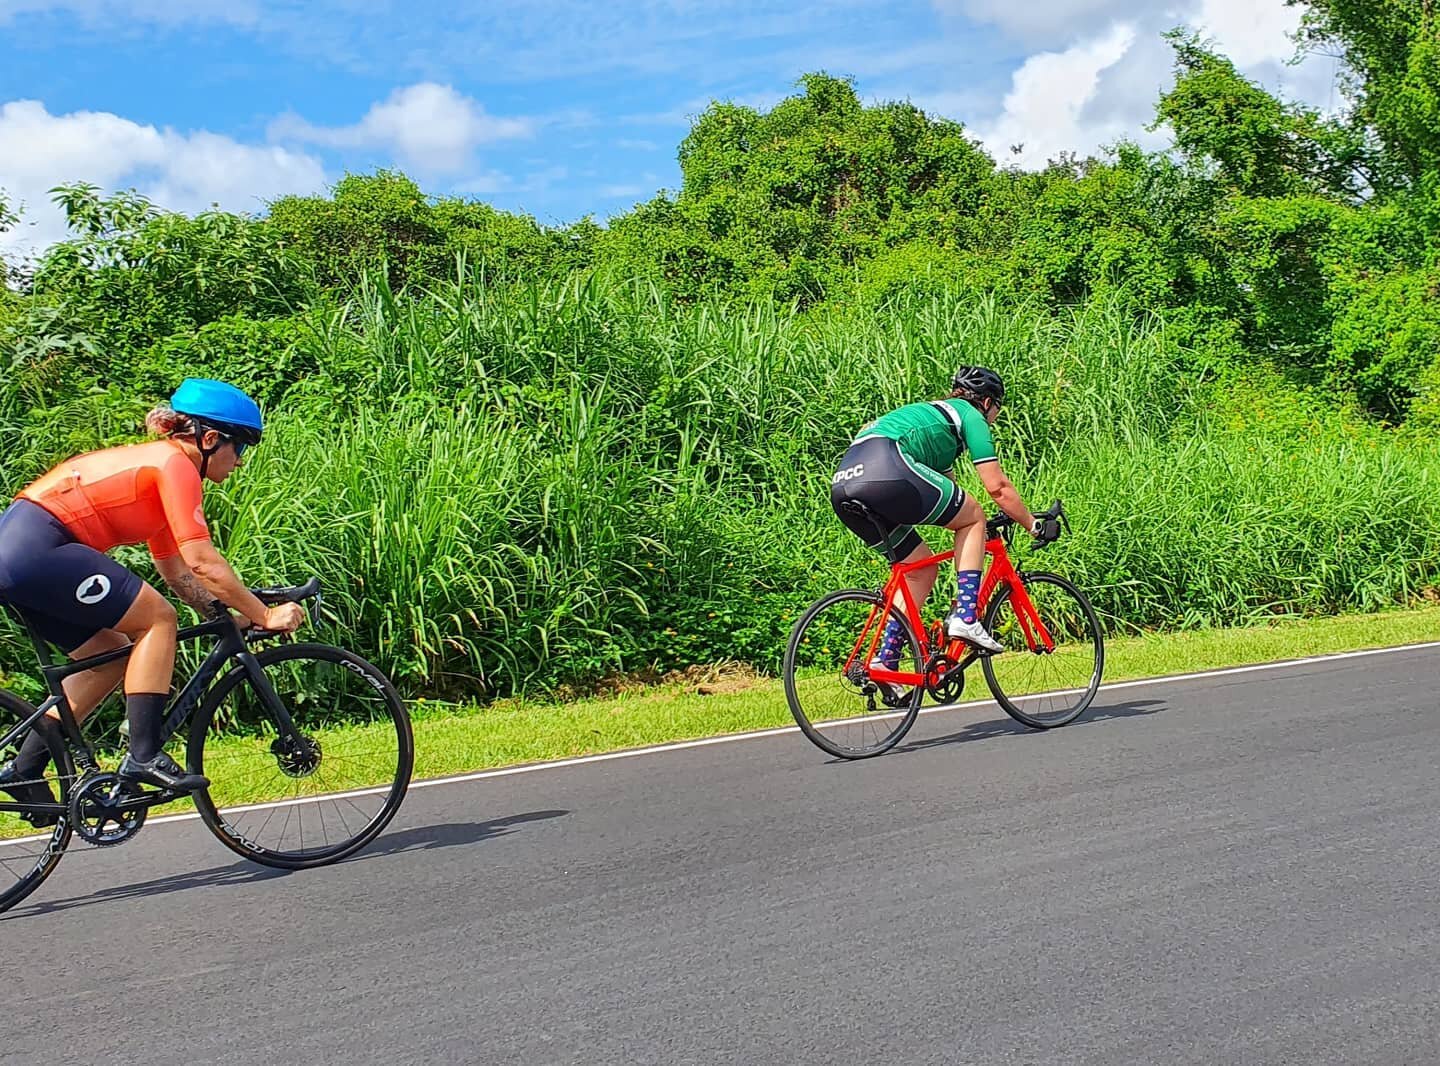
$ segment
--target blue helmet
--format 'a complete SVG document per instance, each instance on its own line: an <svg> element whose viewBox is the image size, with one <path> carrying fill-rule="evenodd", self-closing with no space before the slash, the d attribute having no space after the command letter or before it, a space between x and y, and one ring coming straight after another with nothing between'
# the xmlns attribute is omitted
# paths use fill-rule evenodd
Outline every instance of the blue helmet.
<svg viewBox="0 0 1440 1066"><path fill-rule="evenodd" d="M261 438L263 424L259 407L247 394L232 385L214 379L186 378L173 394L170 403L173 410L244 444L258 444Z"/></svg>

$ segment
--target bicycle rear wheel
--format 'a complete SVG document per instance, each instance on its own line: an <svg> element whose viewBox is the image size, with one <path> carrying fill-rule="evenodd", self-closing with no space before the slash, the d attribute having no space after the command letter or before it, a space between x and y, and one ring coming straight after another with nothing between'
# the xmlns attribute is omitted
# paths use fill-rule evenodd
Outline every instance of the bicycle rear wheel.
<svg viewBox="0 0 1440 1066"><path fill-rule="evenodd" d="M923 687L892 691L888 703L884 689L868 678L869 652L890 617L898 620L904 632L899 670L923 674L920 644L907 618L892 605L886 606L878 594L864 590L843 590L828 595L809 607L794 626L785 655L783 669L786 698L795 720L810 741L827 753L847 760L876 756L892 748L912 726L924 695Z"/></svg>
<svg viewBox="0 0 1440 1066"><path fill-rule="evenodd" d="M15 811L0 811L0 912L9 909L34 892L58 864L72 833L68 815L60 814L54 826L36 827ZM68 748L61 742L51 745L51 761L44 774L44 779L59 803L67 803L74 772ZM0 735L4 735L35 713L36 707L10 693L0 690ZM18 745L0 750L0 763L7 762L15 756ZM11 802L11 796L3 793L0 800Z"/></svg>
<svg viewBox="0 0 1440 1066"><path fill-rule="evenodd" d="M1098 618L1085 595L1067 579L1051 573L1038 572L1022 574L1025 590L1054 645L1052 651L1037 640L1033 649L1023 620L1017 612L1011 585L998 590L984 616L984 626L1005 649L1005 654L981 657L981 665L989 687L1002 708L1017 721L1036 729L1055 728L1072 722L1089 707L1101 683L1104 659L1103 638Z"/></svg>
<svg viewBox="0 0 1440 1066"><path fill-rule="evenodd" d="M413 737L407 711L389 680L374 665L346 650L319 644L287 644L265 650L255 656L295 726L283 731L242 667L233 668L210 690L192 722L187 751L188 768L211 778L209 789L196 795L196 805L206 825L225 846L254 862L294 870L336 862L367 844L390 822L405 796L413 767Z"/></svg>

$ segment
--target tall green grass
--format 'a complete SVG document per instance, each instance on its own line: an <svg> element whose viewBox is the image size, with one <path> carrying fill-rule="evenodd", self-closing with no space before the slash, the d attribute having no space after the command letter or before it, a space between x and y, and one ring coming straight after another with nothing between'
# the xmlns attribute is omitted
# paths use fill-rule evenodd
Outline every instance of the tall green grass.
<svg viewBox="0 0 1440 1066"><path fill-rule="evenodd" d="M1215 381L1157 322L1116 303L1097 303L1062 314L973 298L900 299L879 309L830 305L805 315L744 303L679 303L652 286L598 278L496 290L467 275L433 292L398 294L371 278L347 302L313 308L298 323L304 379L280 381L266 397L273 429L241 473L209 504L226 553L253 582L325 578L343 639L379 662L413 692L492 696L648 667L737 658L774 668L790 623L807 601L838 584L878 584L884 566L835 522L828 505L829 474L858 426L893 406L942 394L956 362L986 362L1006 375L1011 397L996 433L1005 468L1034 505L1064 497L1075 532L1034 564L1065 571L1090 590L1113 630L1184 627L1400 604L1435 583L1440 567L1440 476L1433 444L1398 438L1258 374ZM81 443L97 444L147 405L112 388L35 415L10 402L0 465L7 491ZM155 381L199 371L234 377L254 371L219 363L151 366Z"/></svg>

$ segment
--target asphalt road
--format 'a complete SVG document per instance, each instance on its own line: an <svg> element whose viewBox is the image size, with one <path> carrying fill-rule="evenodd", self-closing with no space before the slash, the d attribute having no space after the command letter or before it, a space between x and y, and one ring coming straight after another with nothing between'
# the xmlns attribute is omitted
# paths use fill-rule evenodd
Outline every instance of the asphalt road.
<svg viewBox="0 0 1440 1066"><path fill-rule="evenodd" d="M367 854L329 869L284 875L232 860L195 820L153 825L118 850L74 849L38 893L0 922L4 983L0 1060L6 1063L699 1063L1372 1064L1440 1062L1440 649L1431 648L1103 692L1082 721L1048 735L1019 730L993 706L925 715L895 753L860 763L832 762L794 733L419 789Z"/></svg>

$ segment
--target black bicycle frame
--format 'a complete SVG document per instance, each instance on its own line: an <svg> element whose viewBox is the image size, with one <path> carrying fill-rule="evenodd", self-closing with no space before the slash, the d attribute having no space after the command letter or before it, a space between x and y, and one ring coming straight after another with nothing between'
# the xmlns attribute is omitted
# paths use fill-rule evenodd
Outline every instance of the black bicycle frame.
<svg viewBox="0 0 1440 1066"><path fill-rule="evenodd" d="M234 618L228 612L179 631L176 644L193 642L207 636L218 637L217 643L172 703L162 726L162 745L168 741L190 717L223 666L232 659L238 661L276 721L277 731L287 735L293 733L293 724L287 710L266 678ZM73 662L55 663L47 643L24 616L14 612L23 621L33 643L51 696L30 716L0 738L0 750L14 743L52 709L58 709L63 734L74 754L80 772L95 772L100 769L92 750L84 740L63 689L63 681L70 676L129 657L134 647L130 645ZM20 804L0 800L0 811L64 813L62 804Z"/></svg>

